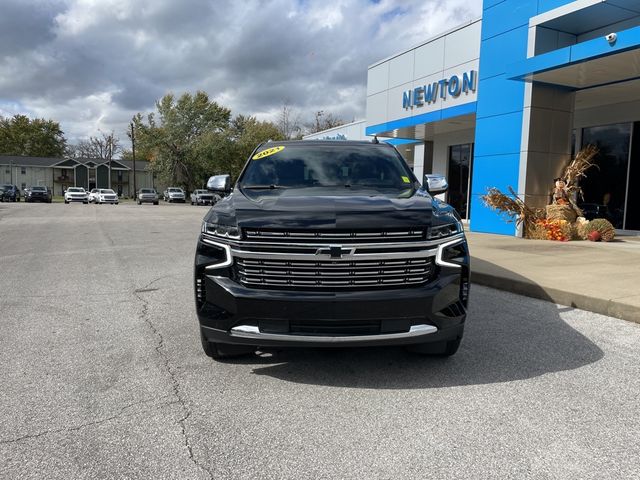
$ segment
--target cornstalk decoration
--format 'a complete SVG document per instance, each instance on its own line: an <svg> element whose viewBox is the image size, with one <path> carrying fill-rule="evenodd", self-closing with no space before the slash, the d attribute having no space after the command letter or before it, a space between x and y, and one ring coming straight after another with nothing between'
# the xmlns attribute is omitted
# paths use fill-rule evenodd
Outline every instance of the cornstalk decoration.
<svg viewBox="0 0 640 480"><path fill-rule="evenodd" d="M509 217L508 222L514 222L518 225L522 224L525 232L525 236L529 236L537 221L545 218L545 213L543 209L533 208L526 205L518 196L512 187L508 187L510 195L503 194L498 188L493 187L488 189L488 193L482 197L483 202L489 207L502 213Z"/></svg>
<svg viewBox="0 0 640 480"><path fill-rule="evenodd" d="M569 162L564 171L561 178L565 179L566 189L569 194L575 193L581 198L583 198L583 193L581 188L578 184L580 178L586 177L586 171L592 167L600 168L592 161L599 151L596 146L589 144L577 153L574 159Z"/></svg>

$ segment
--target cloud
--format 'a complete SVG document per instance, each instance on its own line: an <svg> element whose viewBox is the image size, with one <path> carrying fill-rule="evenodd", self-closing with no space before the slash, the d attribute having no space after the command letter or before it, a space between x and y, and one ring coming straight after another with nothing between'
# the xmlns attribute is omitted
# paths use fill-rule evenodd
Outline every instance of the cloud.
<svg viewBox="0 0 640 480"><path fill-rule="evenodd" d="M71 140L97 134L97 129L124 131L133 113L153 111L155 100L170 91L178 94L202 89L236 113L252 114L274 121L285 100L308 121L318 109L349 120L364 117L367 66L382 58L412 46L456 25L481 15L481 0L381 1L355 0L351 1L287 0L234 2L223 0L142 0L134 2L127 0L4 0L0 28L0 105L20 106L22 112L58 120Z"/></svg>

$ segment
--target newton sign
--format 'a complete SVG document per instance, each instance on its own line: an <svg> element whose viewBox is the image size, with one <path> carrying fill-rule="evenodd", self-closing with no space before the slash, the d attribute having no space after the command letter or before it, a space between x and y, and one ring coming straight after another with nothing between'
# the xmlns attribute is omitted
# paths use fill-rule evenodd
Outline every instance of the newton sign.
<svg viewBox="0 0 640 480"><path fill-rule="evenodd" d="M436 102L438 98L445 100L449 97L456 98L463 94L476 91L477 85L477 71L472 70L461 75L454 75L447 79L443 79L423 86L419 86L403 92L403 109L418 107Z"/></svg>

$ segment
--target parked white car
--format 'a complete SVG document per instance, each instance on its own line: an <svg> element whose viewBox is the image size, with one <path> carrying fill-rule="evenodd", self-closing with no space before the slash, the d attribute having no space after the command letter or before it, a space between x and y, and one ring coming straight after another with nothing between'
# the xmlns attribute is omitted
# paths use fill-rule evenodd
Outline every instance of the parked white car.
<svg viewBox="0 0 640 480"><path fill-rule="evenodd" d="M169 187L163 192L164 201L171 203L172 202L180 202L184 203L186 201L185 192L181 188L175 187Z"/></svg>
<svg viewBox="0 0 640 480"><path fill-rule="evenodd" d="M95 197L95 202L98 204L109 203L117 205L119 201L116 193L111 189L99 189Z"/></svg>
<svg viewBox="0 0 640 480"><path fill-rule="evenodd" d="M153 205L158 205L159 197L155 189L151 188L141 188L138 193L136 201L139 206L143 203L153 203Z"/></svg>
<svg viewBox="0 0 640 480"><path fill-rule="evenodd" d="M100 189L94 188L93 190L92 188L88 194L88 199L89 203L93 203L96 202L96 196L99 190Z"/></svg>
<svg viewBox="0 0 640 480"><path fill-rule="evenodd" d="M220 200L220 196L209 191L204 189L197 189L192 192L190 196L191 201L191 205L213 205Z"/></svg>
<svg viewBox="0 0 640 480"><path fill-rule="evenodd" d="M64 200L65 204L72 202L81 202L88 205L88 194L83 187L68 187L64 194Z"/></svg>

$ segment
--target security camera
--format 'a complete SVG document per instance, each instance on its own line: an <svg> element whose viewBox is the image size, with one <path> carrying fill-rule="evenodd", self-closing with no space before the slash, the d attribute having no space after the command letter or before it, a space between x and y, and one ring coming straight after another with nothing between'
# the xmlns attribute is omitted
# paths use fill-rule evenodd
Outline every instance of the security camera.
<svg viewBox="0 0 640 480"><path fill-rule="evenodd" d="M610 33L605 36L605 39L611 44L615 43L617 39L617 34L615 33Z"/></svg>

